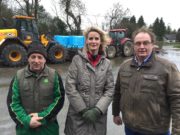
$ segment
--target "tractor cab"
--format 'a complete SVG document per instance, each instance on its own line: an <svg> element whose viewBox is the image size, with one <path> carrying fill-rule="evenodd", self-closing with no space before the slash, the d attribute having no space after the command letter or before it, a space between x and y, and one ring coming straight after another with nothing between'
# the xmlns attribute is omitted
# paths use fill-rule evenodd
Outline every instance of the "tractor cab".
<svg viewBox="0 0 180 135"><path fill-rule="evenodd" d="M107 57L110 58L114 58L116 56L120 56L118 55L122 54L127 57L131 56L133 53L132 43L131 38L130 40L127 36L127 29L111 29L113 30L109 30L109 35L111 38L111 42L109 46L108 44L107 53Z"/></svg>
<svg viewBox="0 0 180 135"><path fill-rule="evenodd" d="M13 16L13 26L14 24L13 28L15 28L17 30L18 36L26 45L28 45L32 42L34 41L38 41L39 39L39 35L38 30L34 17L24 16Z"/></svg>
<svg viewBox="0 0 180 135"><path fill-rule="evenodd" d="M119 45L120 44L120 40L124 38L125 38L126 34L126 29L114 29L109 31L109 36L110 36L112 40L111 39L112 44L116 44Z"/></svg>

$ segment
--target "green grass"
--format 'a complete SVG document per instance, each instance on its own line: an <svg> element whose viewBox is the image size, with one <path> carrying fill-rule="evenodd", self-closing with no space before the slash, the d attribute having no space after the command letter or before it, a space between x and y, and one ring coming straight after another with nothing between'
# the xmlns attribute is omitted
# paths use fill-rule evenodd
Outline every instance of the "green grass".
<svg viewBox="0 0 180 135"><path fill-rule="evenodd" d="M164 46L173 46L173 48L180 48L180 42L172 43L166 43L162 41L158 41L157 44L161 49L163 45Z"/></svg>
<svg viewBox="0 0 180 135"><path fill-rule="evenodd" d="M176 48L180 48L180 42L175 42L177 43L173 43L173 47Z"/></svg>

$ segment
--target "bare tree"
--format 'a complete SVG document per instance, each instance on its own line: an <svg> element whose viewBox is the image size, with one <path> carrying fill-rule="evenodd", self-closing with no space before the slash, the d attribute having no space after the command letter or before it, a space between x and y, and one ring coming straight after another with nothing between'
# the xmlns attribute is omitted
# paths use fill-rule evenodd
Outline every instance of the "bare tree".
<svg viewBox="0 0 180 135"><path fill-rule="evenodd" d="M61 15L59 14L60 10L59 6L60 8L58 0L51 0L52 2L52 8L51 9L55 15L57 17L62 18L60 17Z"/></svg>
<svg viewBox="0 0 180 135"><path fill-rule="evenodd" d="M120 24L124 17L127 17L129 15L130 11L128 8L124 10L122 6L118 1L117 3L113 4L113 8L108 11L105 17L105 19L107 22L107 27L108 25L110 29L115 28Z"/></svg>
<svg viewBox="0 0 180 135"><path fill-rule="evenodd" d="M9 5L8 3L10 3L10 0L0 0L0 18L4 17L9 18L11 18L13 14L13 10Z"/></svg>
<svg viewBox="0 0 180 135"><path fill-rule="evenodd" d="M2 15L2 10L1 12L2 8L2 0L0 0L0 18Z"/></svg>
<svg viewBox="0 0 180 135"><path fill-rule="evenodd" d="M19 6L22 12L23 11L24 11L26 15L30 16L34 16L37 20L38 16L38 12L39 2L42 0L15 0Z"/></svg>
<svg viewBox="0 0 180 135"><path fill-rule="evenodd" d="M38 9L40 0L35 0L34 3L34 15L37 20L38 17ZM34 0L32 0L32 1L33 1ZM32 3L32 5L33 5L33 4Z"/></svg>
<svg viewBox="0 0 180 135"><path fill-rule="evenodd" d="M61 7L64 11L66 15L66 22L71 32L71 34L81 34L81 19L82 15L84 15L86 10L85 9L85 5L79 0L61 0L59 1L60 3L60 9Z"/></svg>

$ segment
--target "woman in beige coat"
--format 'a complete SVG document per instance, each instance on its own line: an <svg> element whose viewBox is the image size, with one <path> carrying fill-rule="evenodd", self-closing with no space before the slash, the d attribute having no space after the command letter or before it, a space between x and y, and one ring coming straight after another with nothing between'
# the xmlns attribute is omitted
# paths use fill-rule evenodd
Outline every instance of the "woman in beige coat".
<svg viewBox="0 0 180 135"><path fill-rule="evenodd" d="M84 34L85 38L85 45L82 51L79 51L78 54L74 57L70 66L65 85L65 89L69 102L70 102L66 121L65 130L65 135L106 135L107 123L107 111L108 107L111 102L114 91L114 81L112 72L112 68L110 62L105 55L105 48L109 39L105 32L99 29L94 27L89 27Z"/></svg>

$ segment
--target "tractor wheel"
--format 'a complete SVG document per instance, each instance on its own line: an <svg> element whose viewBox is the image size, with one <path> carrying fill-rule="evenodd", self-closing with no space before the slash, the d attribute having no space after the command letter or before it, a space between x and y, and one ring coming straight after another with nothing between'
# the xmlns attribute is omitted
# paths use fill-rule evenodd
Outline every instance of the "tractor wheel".
<svg viewBox="0 0 180 135"><path fill-rule="evenodd" d="M108 46L106 50L107 56L110 60L111 59L115 57L117 51L116 50L115 46L110 46L112 45Z"/></svg>
<svg viewBox="0 0 180 135"><path fill-rule="evenodd" d="M13 67L22 66L26 64L27 62L27 53L26 49L22 46L18 44L8 44L10 45L6 45L3 49L2 52L2 56L3 64L7 66Z"/></svg>
<svg viewBox="0 0 180 135"><path fill-rule="evenodd" d="M133 43L130 41L126 41L123 47L123 55L127 57L134 55L133 54Z"/></svg>
<svg viewBox="0 0 180 135"><path fill-rule="evenodd" d="M51 46L48 50L48 58L49 62L54 64L59 63L61 63L65 61L66 59L67 52L66 52L65 48L60 45L55 45Z"/></svg>

